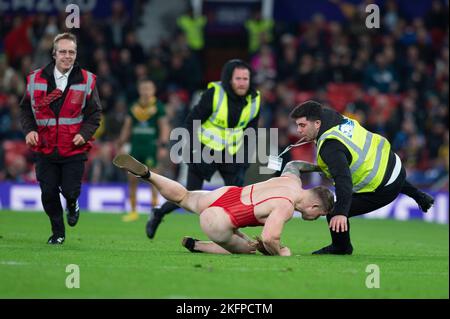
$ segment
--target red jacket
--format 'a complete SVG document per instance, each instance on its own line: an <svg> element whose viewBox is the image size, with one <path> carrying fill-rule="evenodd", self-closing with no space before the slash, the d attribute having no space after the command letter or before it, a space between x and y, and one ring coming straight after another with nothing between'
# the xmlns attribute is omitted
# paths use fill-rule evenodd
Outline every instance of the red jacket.
<svg viewBox="0 0 450 319"><path fill-rule="evenodd" d="M55 147L58 149L58 153L63 157L67 157L86 152L92 147L91 140L80 146L76 146L72 141L74 137L80 130L83 119L83 115L82 111L91 95L96 83L96 76L82 68L83 82L70 85L58 117L56 117L50 106L42 103L47 94L47 80L41 76L43 69L39 69L27 75L27 94L30 98L32 111L38 128L39 142L37 146L32 147L33 151L48 155L52 153Z"/></svg>

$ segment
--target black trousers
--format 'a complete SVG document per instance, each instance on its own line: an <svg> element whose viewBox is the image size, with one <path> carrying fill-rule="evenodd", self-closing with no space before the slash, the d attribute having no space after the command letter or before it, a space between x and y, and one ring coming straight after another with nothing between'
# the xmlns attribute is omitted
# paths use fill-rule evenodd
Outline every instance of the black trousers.
<svg viewBox="0 0 450 319"><path fill-rule="evenodd" d="M356 216L368 213L385 206L395 200L397 196L401 193L413 198L414 198L421 192L406 180L406 170L402 167L398 177L394 182L387 186L380 188L373 192L365 193L354 193L352 197L352 202L348 217L350 218ZM348 248L351 243L350 238L350 224L347 219L348 232L335 232L330 229L333 245L342 249ZM328 225L332 217L333 216L327 215Z"/></svg>
<svg viewBox="0 0 450 319"><path fill-rule="evenodd" d="M36 173L39 183L41 191L41 198L44 209L50 220L53 234L59 236L65 236L65 229L63 215L63 209L61 203L59 194L62 193L68 203L74 203L80 195L82 178L84 171L84 160L77 160L65 162L53 162L40 158L36 164Z"/></svg>
<svg viewBox="0 0 450 319"><path fill-rule="evenodd" d="M235 165L223 164L225 165L217 165L217 170L221 175L224 180L225 186L243 186L245 177L246 167L242 166L238 167ZM201 190L203 186L205 179L202 171L198 171L202 169L202 165L198 166L193 165L189 165L188 172L186 189L190 191L195 190ZM175 204L171 202L167 202L162 205L160 209L160 213L165 215L180 207Z"/></svg>

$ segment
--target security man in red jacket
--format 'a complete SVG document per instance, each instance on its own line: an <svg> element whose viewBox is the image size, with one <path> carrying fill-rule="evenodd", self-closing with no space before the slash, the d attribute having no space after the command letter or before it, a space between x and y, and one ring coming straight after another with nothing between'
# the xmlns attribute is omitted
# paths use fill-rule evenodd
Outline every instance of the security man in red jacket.
<svg viewBox="0 0 450 319"><path fill-rule="evenodd" d="M27 77L27 85L26 92L21 102L21 123L26 138L26 142L37 155L36 174L42 192L41 198L44 209L50 219L52 230L52 234L48 240L48 244L62 244L65 239L65 230L62 207L59 195L61 191L67 202L67 223L72 227L77 224L79 217L78 199L81 189L81 183L84 171L84 164L87 159L87 153L91 147L92 136L100 125L101 106L96 84L96 76L90 72L81 68L75 63L77 52L77 43L75 35L68 33L62 33L55 37L53 43L53 57L55 61L44 67L31 72Z"/></svg>

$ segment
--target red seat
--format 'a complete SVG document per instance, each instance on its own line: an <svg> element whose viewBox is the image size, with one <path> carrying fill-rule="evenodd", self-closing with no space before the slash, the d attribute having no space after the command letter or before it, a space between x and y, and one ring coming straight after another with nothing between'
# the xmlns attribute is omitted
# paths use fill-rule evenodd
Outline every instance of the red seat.
<svg viewBox="0 0 450 319"><path fill-rule="evenodd" d="M339 112L343 112L348 104L354 101L355 97L354 94L360 86L355 83L329 83L327 87L327 98L331 106Z"/></svg>

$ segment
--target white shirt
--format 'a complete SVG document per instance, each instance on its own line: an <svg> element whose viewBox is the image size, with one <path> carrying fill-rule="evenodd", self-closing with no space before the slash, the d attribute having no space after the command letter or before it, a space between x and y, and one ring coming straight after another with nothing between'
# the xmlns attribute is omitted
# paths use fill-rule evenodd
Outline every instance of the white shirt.
<svg viewBox="0 0 450 319"><path fill-rule="evenodd" d="M64 91L67 85L69 75L73 68L73 65L65 74L61 73L55 66L54 71L54 76L56 84L56 87L62 91Z"/></svg>

